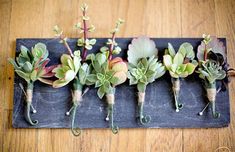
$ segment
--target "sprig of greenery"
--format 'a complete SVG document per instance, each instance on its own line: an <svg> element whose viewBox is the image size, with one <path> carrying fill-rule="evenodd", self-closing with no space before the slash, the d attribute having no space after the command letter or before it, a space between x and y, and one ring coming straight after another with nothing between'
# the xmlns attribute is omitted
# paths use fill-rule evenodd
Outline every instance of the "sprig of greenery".
<svg viewBox="0 0 235 152"><path fill-rule="evenodd" d="M86 59L87 54L87 50L91 50L95 44L96 43L96 39L90 39L89 41L88 36L88 32L93 32L95 30L95 26L93 25L92 25L89 27L87 27L87 21L91 20L90 19L87 15L86 13L88 8L88 5L84 3L81 7L82 13L83 14L82 17L83 27L82 24L80 22L75 25L75 28L81 31L79 32L82 33L83 33L83 38L79 38L77 42L77 45L81 47L83 47L82 56L82 61L84 62Z"/></svg>

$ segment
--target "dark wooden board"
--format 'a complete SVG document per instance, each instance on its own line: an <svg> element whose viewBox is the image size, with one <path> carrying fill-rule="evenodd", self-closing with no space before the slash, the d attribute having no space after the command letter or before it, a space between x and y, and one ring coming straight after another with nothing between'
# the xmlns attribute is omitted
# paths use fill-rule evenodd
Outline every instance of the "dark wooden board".
<svg viewBox="0 0 235 152"><path fill-rule="evenodd" d="M171 89L171 83L169 74L165 74L164 76L153 83L147 86L146 95L146 101L144 107L144 113L150 115L152 119L150 123L145 126L139 124L136 120L137 93L136 86L129 86L127 82L117 87L116 91L116 95L114 115L114 123L116 124L121 128L197 128L220 127L226 127L230 122L229 94L228 90L223 92L218 93L216 101L216 108L221 113L221 117L217 119L213 119L210 109L206 110L203 116L198 116L198 112L204 107L207 101L201 81L196 73L193 75L181 80L181 86L180 101L184 104L184 108L178 113L175 112L173 97ZM40 123L36 126L30 126L24 119L24 113L25 97L18 84L21 83L25 86L25 82L15 73L14 91L13 127L18 128L69 128L71 124L71 118L65 115L66 111L71 107L71 90L69 85L58 89L53 88L40 82L36 82L33 95L33 106L37 109L37 113L32 115L33 120L37 119ZM106 105L105 100L100 100L96 94L97 90L92 88L85 94L81 105L77 110L76 121L75 119L76 125L82 128L107 128L109 123L105 121L106 113ZM50 64L57 64L62 53L67 53L66 48L55 39L17 39L16 44L16 53L19 53L21 44L29 48L30 48L39 42L45 43L49 51L49 56L51 60ZM176 50L184 42L188 42L192 44L195 51L196 49L202 39L198 38L153 38L159 51L161 57L168 42L172 43ZM117 41L123 50L120 56L126 57L126 52L132 38L118 38ZM106 38L97 38L97 42L93 50L96 52L102 47L107 40ZM68 42L73 50L78 49L76 45L77 39L69 39ZM226 39L222 38L221 40L226 46Z"/></svg>

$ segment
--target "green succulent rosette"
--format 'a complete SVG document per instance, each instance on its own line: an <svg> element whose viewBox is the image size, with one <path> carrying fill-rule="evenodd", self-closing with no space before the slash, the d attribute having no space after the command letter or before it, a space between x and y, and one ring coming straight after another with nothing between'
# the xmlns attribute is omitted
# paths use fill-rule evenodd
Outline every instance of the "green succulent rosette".
<svg viewBox="0 0 235 152"><path fill-rule="evenodd" d="M179 111L183 106L183 104L179 103L180 83L180 78L185 78L193 73L198 64L196 60L194 60L195 56L192 45L190 43L184 42L186 43L181 44L177 53L170 43L168 43L168 49L166 49L165 54L163 57L163 62L165 66L171 77L172 85L172 89L174 94L174 98L175 102L176 112L180 112Z"/></svg>
<svg viewBox="0 0 235 152"><path fill-rule="evenodd" d="M52 85L52 81L47 78L49 78L54 76L53 72L52 71L55 67L56 66L52 66L46 67L46 66L50 60L48 57L49 53L47 49L45 44L41 43L37 43L34 47L32 47L31 51L27 48L25 46L21 46L19 55L17 56L15 60L11 58L8 59L9 61L14 67L16 73L27 82L26 98L27 106L26 110L25 115L26 120L32 125L37 125L38 121L36 120L31 120L30 111L30 107L33 111L33 113L36 113L36 111L33 107L32 103L33 95L34 82L38 80L42 82L47 84Z"/></svg>
<svg viewBox="0 0 235 152"><path fill-rule="evenodd" d="M204 110L206 109L209 104L211 104L212 110L212 114L214 118L219 118L221 113L217 112L216 113L215 104L217 92L216 85L216 81L221 80L223 80L226 76L226 72L224 68L223 67L225 61L226 63L226 57L225 48L222 42L221 42L215 37L210 37L210 35L203 35L204 40L201 43L198 47L197 57L199 61L199 67L197 71L199 73L199 77L203 80L205 89L206 89L207 97L209 101L207 105L205 107L199 114L199 115L203 115Z"/></svg>
<svg viewBox="0 0 235 152"><path fill-rule="evenodd" d="M142 36L132 40L132 42L129 46L128 52L128 74L129 84L132 85L137 85L138 93L138 114L139 122L143 125L150 122L151 118L149 115L145 115L143 114L143 110L145 99L145 91L148 84L154 82L156 79L161 77L165 72L165 68L163 64L158 61L158 51L155 45L154 41L150 40L148 37Z"/></svg>

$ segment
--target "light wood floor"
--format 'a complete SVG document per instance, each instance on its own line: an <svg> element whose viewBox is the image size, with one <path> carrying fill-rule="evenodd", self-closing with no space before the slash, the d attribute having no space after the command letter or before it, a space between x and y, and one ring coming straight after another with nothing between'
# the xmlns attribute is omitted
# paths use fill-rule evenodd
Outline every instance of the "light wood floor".
<svg viewBox="0 0 235 152"><path fill-rule="evenodd" d="M72 28L80 16L80 6L84 1L71 0L0 0L0 97L0 151L9 152L35 152L86 151L91 152L104 151L129 152L156 151L177 152L181 151L190 152L213 152L219 147L226 147L235 152L235 99L234 92L235 82L230 83L231 123L228 128L212 129L122 129L118 135L114 135L108 130L84 130L82 135L77 138L73 137L68 129L13 129L11 126L12 117L13 89L13 67L7 63L7 58L14 56L15 44L16 38L46 38L55 36L52 31L53 26L57 24L64 28L65 34L69 37L78 37L78 33ZM89 15L93 24L96 26L96 32L91 35L95 37L108 37L110 29L113 28L116 19L120 17L126 21L124 26L117 37L132 37L141 35L145 35L153 37L200 37L204 33L227 38L229 64L235 68L235 63L234 59L235 55L235 0L112 0L87 0L86 2L89 6ZM225 149L219 151L227 151Z"/></svg>

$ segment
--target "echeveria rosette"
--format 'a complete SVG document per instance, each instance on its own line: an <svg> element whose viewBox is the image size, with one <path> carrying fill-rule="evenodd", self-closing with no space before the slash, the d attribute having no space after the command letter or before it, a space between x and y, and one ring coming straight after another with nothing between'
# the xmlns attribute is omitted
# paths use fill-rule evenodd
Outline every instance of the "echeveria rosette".
<svg viewBox="0 0 235 152"><path fill-rule="evenodd" d="M93 70L91 74L87 76L88 83L93 84L95 84L95 88L98 88L97 94L100 99L102 99L105 95L107 100L108 106L108 114L106 120L110 122L110 126L114 134L118 132L118 127L113 124L113 107L115 103L115 96L114 98L115 92L115 87L125 82L127 78L127 65L123 60L122 58L118 57L111 59L113 60L108 60L108 55L107 57L105 53L97 53L96 55L92 54L89 55L89 59L90 58L92 62Z"/></svg>
<svg viewBox="0 0 235 152"><path fill-rule="evenodd" d="M166 49L165 54L163 57L163 61L166 68L168 70L171 77L172 84L173 86L172 88L174 95L175 104L176 108L176 112L179 112L179 108L180 109L184 106L177 100L179 100L180 84L180 78L185 78L190 75L194 72L196 67L197 67L197 62L194 60L195 56L192 45L189 43L186 42L182 44L181 45L177 53L176 52L173 47L169 42L168 45L168 49Z"/></svg>
<svg viewBox="0 0 235 152"><path fill-rule="evenodd" d="M220 113L216 112L215 107L215 103L217 92L216 85L216 81L218 80L222 80L226 78L226 73L227 67L224 66L227 64L226 59L225 47L224 47L223 43L219 41L216 37L210 37L210 35L203 35L204 40L201 43L198 47L197 57L199 61L199 67L197 72L199 73L199 78L203 79L207 94L207 97L209 101L205 108L199 114L199 115L203 115L203 113L207 106L211 103L212 109L212 113L214 118L218 118L220 117Z"/></svg>
<svg viewBox="0 0 235 152"><path fill-rule="evenodd" d="M158 52L154 42L147 37L142 36L132 40L132 43L127 47L129 48L127 53L128 55L128 74L129 84L132 85L137 85L138 93L138 116L141 124L145 124L149 122L150 122L151 117L143 114L143 109L145 98L145 94L146 86L150 83L154 82L156 79L161 77L165 72L165 68L162 63L158 62L157 56Z"/></svg>
<svg viewBox="0 0 235 152"><path fill-rule="evenodd" d="M47 49L45 44L41 43L37 43L34 47L32 47L31 51L22 45L20 49L21 51L16 59L16 61L10 57L9 61L14 67L16 73L27 82L26 99L27 104L27 108L25 116L26 120L32 125L37 125L38 121L36 120L31 120L30 113L30 108L34 109L33 110L33 113L37 113L36 112L32 105L33 94L34 82L38 80L44 83L51 85L52 81L46 78L54 77L53 76L55 75L51 72L55 67L56 66L52 66L46 67L46 66L50 60L49 59L48 57L49 53Z"/></svg>

